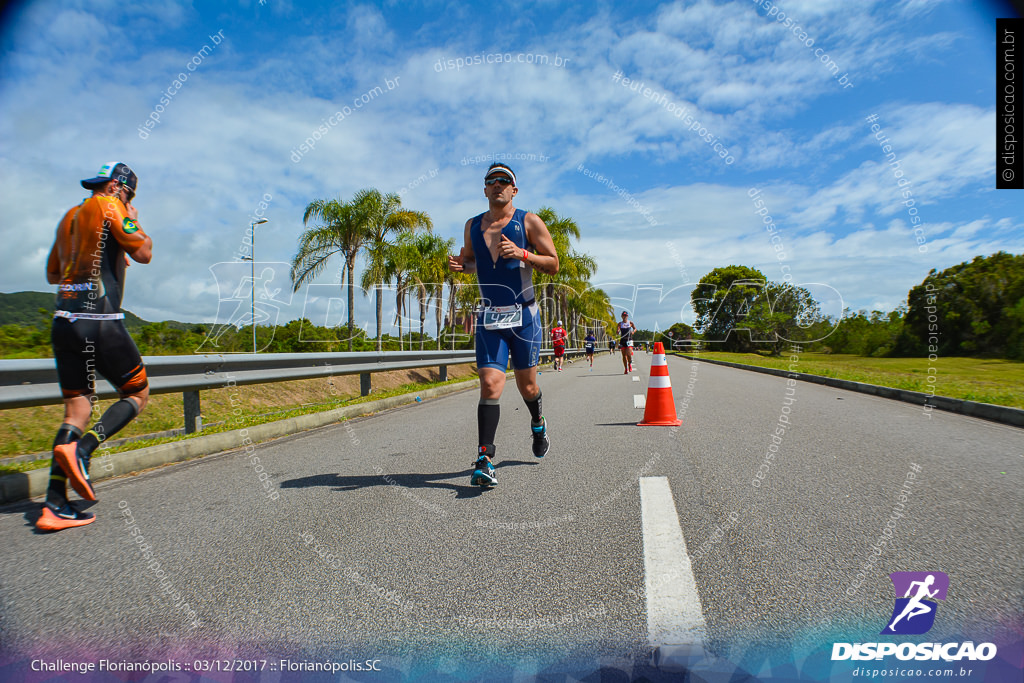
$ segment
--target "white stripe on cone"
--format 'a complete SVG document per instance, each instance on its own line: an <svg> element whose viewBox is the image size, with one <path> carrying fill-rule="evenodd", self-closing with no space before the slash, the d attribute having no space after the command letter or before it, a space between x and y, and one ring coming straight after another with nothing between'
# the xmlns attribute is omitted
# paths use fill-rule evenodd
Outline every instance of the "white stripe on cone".
<svg viewBox="0 0 1024 683"><path fill-rule="evenodd" d="M654 354L652 358L652 366L663 366L667 365L666 358L664 354Z"/></svg>
<svg viewBox="0 0 1024 683"><path fill-rule="evenodd" d="M671 389L670 376L651 376L649 380L648 389Z"/></svg>

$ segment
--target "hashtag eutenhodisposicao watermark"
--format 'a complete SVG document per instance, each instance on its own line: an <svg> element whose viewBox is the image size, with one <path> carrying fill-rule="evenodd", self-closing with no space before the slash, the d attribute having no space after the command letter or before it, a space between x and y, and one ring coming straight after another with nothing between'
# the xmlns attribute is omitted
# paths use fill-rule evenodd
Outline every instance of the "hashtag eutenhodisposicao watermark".
<svg viewBox="0 0 1024 683"><path fill-rule="evenodd" d="M871 124L871 129L892 171L904 205L907 209L909 220L914 227L914 234L920 254L928 251L924 229L921 224L922 219L917 208L911 187L911 182L905 175L901 167L901 162L893 148L885 132L877 122L879 116L872 114L865 118Z"/></svg>
<svg viewBox="0 0 1024 683"><path fill-rule="evenodd" d="M591 178L604 185L624 199L628 204L638 210L651 227L658 226L658 221L652 217L650 208L643 205L628 190L617 185L611 178L587 168L581 163L577 167L577 171L590 178Z"/></svg>
<svg viewBox="0 0 1024 683"><path fill-rule="evenodd" d="M923 470L918 463L911 463L910 470L906 473L905 480L897 498L897 502L893 507L891 514L874 545L864 561L859 571L846 589L846 594L852 597L874 569L879 557L883 554L885 546L892 540L897 525L897 521L904 516L904 510L914 487L918 483L917 476Z"/></svg>
<svg viewBox="0 0 1024 683"><path fill-rule="evenodd" d="M118 505L125 524L125 529L132 540L136 545L143 560L155 579L159 581L161 589L170 599L176 608L182 611L193 629L202 625L197 613L190 605L181 592L175 586L172 580L161 566L151 545L146 542L145 536L141 534L140 530L127 501L121 500Z"/></svg>
<svg viewBox="0 0 1024 683"><path fill-rule="evenodd" d="M680 106L668 99L666 95L646 86L644 81L638 82L625 76L619 69L612 75L612 80L632 91L637 93L661 106L687 126L688 130L697 134L723 160L726 165L731 165L735 160L726 147L719 142L719 138L709 131L705 124L690 115L688 107Z"/></svg>

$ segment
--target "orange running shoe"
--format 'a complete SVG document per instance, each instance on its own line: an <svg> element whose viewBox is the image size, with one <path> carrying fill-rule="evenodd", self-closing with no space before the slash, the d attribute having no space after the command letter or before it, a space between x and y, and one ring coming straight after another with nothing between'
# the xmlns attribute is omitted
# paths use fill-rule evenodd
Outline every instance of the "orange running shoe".
<svg viewBox="0 0 1024 683"><path fill-rule="evenodd" d="M97 500L86 469L82 461L77 454L77 443L57 445L54 449L54 459L63 470L75 491L86 500L93 501Z"/></svg>
<svg viewBox="0 0 1024 683"><path fill-rule="evenodd" d="M50 532L58 531L69 528L87 525L95 521L95 516L90 513L82 512L72 507L70 503L66 503L59 508L50 503L44 503L41 513L35 524L36 528L41 531Z"/></svg>

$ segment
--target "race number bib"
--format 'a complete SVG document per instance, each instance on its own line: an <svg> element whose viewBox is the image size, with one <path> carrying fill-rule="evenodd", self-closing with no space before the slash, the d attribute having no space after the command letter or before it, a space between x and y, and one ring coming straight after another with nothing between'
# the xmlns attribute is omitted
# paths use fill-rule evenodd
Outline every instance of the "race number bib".
<svg viewBox="0 0 1024 683"><path fill-rule="evenodd" d="M632 347L633 346L633 342L634 341L630 340L626 342L626 346L628 347Z"/></svg>
<svg viewBox="0 0 1024 683"><path fill-rule="evenodd" d="M486 330L493 330L508 329L521 327L523 323L522 305L516 304L516 305L500 307L487 307L483 309L483 325Z"/></svg>

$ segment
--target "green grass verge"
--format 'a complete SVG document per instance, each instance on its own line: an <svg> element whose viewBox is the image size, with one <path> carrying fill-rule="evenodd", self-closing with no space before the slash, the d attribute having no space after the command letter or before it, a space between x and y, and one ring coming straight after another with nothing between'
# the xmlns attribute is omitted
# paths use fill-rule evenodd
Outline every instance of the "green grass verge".
<svg viewBox="0 0 1024 683"><path fill-rule="evenodd" d="M1024 409L1024 363L1010 360L954 357L941 357L932 362L925 358L872 358L853 355L801 352L792 370L798 372L920 392L953 398ZM698 355L703 358L776 369L789 370L792 362L787 351L777 358L750 353L702 352Z"/></svg>
<svg viewBox="0 0 1024 683"><path fill-rule="evenodd" d="M474 373L443 381L416 382L374 391L368 396L341 394L331 380L306 380L268 385L252 385L202 392L202 410L205 423L224 421L194 434L140 439L112 447L106 452L117 453L258 425L307 414L316 413L461 382L476 377ZM5 429L16 437L0 453L6 455L46 451L50 448L55 428L61 422L62 406L43 406L36 408L6 410L0 413L0 429ZM163 394L152 396L148 408L118 436L136 436L180 427L182 419L182 398L180 394ZM49 466L50 460L46 459L0 465L0 476ZM114 401L101 402L100 412ZM324 402L325 391L329 398Z"/></svg>

